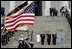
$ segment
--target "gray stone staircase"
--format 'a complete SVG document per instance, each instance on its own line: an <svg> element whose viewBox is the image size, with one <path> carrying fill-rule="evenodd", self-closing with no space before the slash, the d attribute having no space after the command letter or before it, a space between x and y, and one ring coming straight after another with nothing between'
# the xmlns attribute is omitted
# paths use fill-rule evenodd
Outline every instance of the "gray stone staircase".
<svg viewBox="0 0 72 49"><path fill-rule="evenodd" d="M35 19L35 23L33 28L34 30L33 36L34 48L70 48L71 46L71 30L69 25L66 19L66 17L60 16L56 16L52 17L48 16L49 17L41 16L37 17L36 15ZM51 45L47 45L46 38L45 36L45 41L44 45L41 45L41 43L37 43L36 40L36 36L37 34L41 34L43 31L45 34L48 33L56 32L58 34L62 35L62 39L61 43L60 43L56 45L52 45L52 42ZM11 39L9 43L5 46L0 46L3 48L17 48L18 44L18 41L14 39L18 39L20 35L20 33L24 34L24 35L28 34L21 31L18 32L15 32L15 34Z"/></svg>

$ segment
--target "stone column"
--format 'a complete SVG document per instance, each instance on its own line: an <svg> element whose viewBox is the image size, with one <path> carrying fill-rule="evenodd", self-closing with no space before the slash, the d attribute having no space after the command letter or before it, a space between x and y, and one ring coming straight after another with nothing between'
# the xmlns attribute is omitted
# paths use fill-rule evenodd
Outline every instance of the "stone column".
<svg viewBox="0 0 72 49"><path fill-rule="evenodd" d="M42 16L50 16L49 9L51 6L51 1L42 1Z"/></svg>
<svg viewBox="0 0 72 49"><path fill-rule="evenodd" d="M45 1L42 1L42 16L45 16L45 12L44 14L45 10Z"/></svg>
<svg viewBox="0 0 72 49"><path fill-rule="evenodd" d="M11 12L15 7L15 1L10 1L10 5L9 8L10 6L9 12Z"/></svg>

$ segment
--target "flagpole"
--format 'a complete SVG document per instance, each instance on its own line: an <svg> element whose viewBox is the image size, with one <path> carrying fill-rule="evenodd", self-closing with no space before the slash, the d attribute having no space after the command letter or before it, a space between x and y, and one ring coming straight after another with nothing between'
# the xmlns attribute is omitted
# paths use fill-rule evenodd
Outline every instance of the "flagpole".
<svg viewBox="0 0 72 49"><path fill-rule="evenodd" d="M28 1L24 1L24 2L18 4L18 6L19 6L24 3Z"/></svg>
<svg viewBox="0 0 72 49"><path fill-rule="evenodd" d="M31 30L31 42L33 39L33 30Z"/></svg>

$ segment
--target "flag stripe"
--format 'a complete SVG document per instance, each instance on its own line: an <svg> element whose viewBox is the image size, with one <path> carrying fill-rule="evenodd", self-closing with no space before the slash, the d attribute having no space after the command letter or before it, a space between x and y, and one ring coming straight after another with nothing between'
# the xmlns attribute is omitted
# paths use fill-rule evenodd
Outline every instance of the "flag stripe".
<svg viewBox="0 0 72 49"><path fill-rule="evenodd" d="M9 21L4 23L6 24L9 23L7 24L15 22L16 23L17 22L20 21L34 21L34 18L28 19L30 18L24 19L26 18L18 18L20 19L16 20L16 22L14 21Z"/></svg>
<svg viewBox="0 0 72 49"><path fill-rule="evenodd" d="M21 17L17 19L11 21L11 20L6 21L5 23L11 22L11 23L15 21L17 21L22 19L26 20L24 19L30 19L34 20L34 17Z"/></svg>
<svg viewBox="0 0 72 49"><path fill-rule="evenodd" d="M22 14L18 16L17 17L17 13L14 17L13 15L12 18L17 18L18 17L24 16L28 17L26 16L31 17L31 15L34 16L36 15L33 13L24 13L26 14Z"/></svg>
<svg viewBox="0 0 72 49"><path fill-rule="evenodd" d="M34 18L34 15L28 15L22 14L22 15L15 17L11 19L4 21L6 22L10 21L14 21L18 19L18 18L25 17L27 19L31 17Z"/></svg>
<svg viewBox="0 0 72 49"><path fill-rule="evenodd" d="M14 23L9 23L4 26L8 27L6 26L12 26L20 22L22 22L22 20L21 20L19 21L18 21ZM27 21L23 21L23 23L31 23L35 21L29 21L25 20Z"/></svg>
<svg viewBox="0 0 72 49"><path fill-rule="evenodd" d="M5 28L9 30L10 29L14 29L18 27L18 26L23 24L24 26L26 24L33 25L34 22L29 22L31 23L27 22L25 24L22 20L22 22L18 22L18 23L12 26L8 27Z"/></svg>
<svg viewBox="0 0 72 49"><path fill-rule="evenodd" d="M21 23L16 26L14 27L7 27L6 29L9 31L14 30L21 25L26 26L32 26L33 24L34 23L29 23L23 24L25 23Z"/></svg>

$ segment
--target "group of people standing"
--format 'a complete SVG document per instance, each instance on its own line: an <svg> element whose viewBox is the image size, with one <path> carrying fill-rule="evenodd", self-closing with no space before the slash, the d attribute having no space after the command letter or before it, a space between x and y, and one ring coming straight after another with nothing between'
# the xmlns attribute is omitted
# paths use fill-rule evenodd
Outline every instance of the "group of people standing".
<svg viewBox="0 0 72 49"><path fill-rule="evenodd" d="M51 33L46 34L46 36L45 36L45 35L43 32L41 35L40 33L40 37L41 38L37 37L39 41L40 39L41 45L44 45L45 39L45 38L46 37L47 37L46 40L49 46L51 43L53 43L53 45L56 45L57 34L56 33L50 34ZM52 39L52 42L51 41Z"/></svg>
<svg viewBox="0 0 72 49"><path fill-rule="evenodd" d="M60 10L61 16L66 16L67 13L68 15L69 11L67 8L67 6L63 6L63 8L62 6Z"/></svg>
<svg viewBox="0 0 72 49"><path fill-rule="evenodd" d="M50 16L57 16L58 14L58 12L55 7L51 8L50 9Z"/></svg>
<svg viewBox="0 0 72 49"><path fill-rule="evenodd" d="M63 6L63 8L62 6L60 10L61 16L67 16L65 15L70 14L71 10L68 8L67 7L67 6ZM57 16L58 14L58 10L54 7L52 7L48 10L50 10L49 13L50 11L50 16Z"/></svg>
<svg viewBox="0 0 72 49"><path fill-rule="evenodd" d="M68 7L67 9L67 6L63 6L60 10L61 16L66 16L66 18L67 18L70 25L71 27L71 11Z"/></svg>

